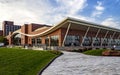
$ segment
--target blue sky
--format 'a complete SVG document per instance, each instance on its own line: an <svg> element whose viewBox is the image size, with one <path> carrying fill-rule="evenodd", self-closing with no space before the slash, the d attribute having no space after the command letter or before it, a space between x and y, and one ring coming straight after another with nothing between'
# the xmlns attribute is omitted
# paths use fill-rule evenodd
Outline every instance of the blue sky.
<svg viewBox="0 0 120 75"><path fill-rule="evenodd" d="M49 24L53 25L56 24L62 20L66 17L72 17L87 21L96 23L101 24L107 26L118 28L120 29L120 0L0 0L0 23L5 20L10 20L15 22L15 24L22 25L25 23L36 23ZM1 28L3 26L0 26L0 30Z"/></svg>

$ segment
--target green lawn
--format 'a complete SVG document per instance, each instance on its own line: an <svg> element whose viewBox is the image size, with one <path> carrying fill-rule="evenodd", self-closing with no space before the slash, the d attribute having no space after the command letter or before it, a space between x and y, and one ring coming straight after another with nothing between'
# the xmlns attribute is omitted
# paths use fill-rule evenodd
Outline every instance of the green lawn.
<svg viewBox="0 0 120 75"><path fill-rule="evenodd" d="M97 49L95 50L90 50L83 52L84 54L97 56L102 56L102 52L106 50L104 49Z"/></svg>
<svg viewBox="0 0 120 75"><path fill-rule="evenodd" d="M0 48L0 75L35 75L47 64L49 64L47 63L51 61L50 60L56 57L57 56L58 56L57 54L53 53L50 51L43 51L27 50L18 49L6 48Z"/></svg>

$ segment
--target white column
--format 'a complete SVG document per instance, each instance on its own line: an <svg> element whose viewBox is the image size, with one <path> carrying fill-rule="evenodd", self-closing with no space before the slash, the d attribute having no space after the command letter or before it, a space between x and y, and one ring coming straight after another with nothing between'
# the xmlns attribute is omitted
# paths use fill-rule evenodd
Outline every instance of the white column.
<svg viewBox="0 0 120 75"><path fill-rule="evenodd" d="M117 38L118 40L120 38L120 34ZM119 44L119 41L118 42ZM118 44L118 46L119 46L119 45Z"/></svg>
<svg viewBox="0 0 120 75"><path fill-rule="evenodd" d="M114 32L112 36L112 38L115 36L116 32Z"/></svg>
<svg viewBox="0 0 120 75"><path fill-rule="evenodd" d="M69 23L66 33L63 40L62 46L64 46L65 41L68 34L69 30L71 26L71 23Z"/></svg>
<svg viewBox="0 0 120 75"><path fill-rule="evenodd" d="M117 38L118 40L120 38L120 34Z"/></svg>
<svg viewBox="0 0 120 75"><path fill-rule="evenodd" d="M107 31L103 39L102 41L101 39L101 47L102 45L104 41L104 40L106 37L109 31Z"/></svg>
<svg viewBox="0 0 120 75"><path fill-rule="evenodd" d="M111 43L111 41L116 33L117 32L114 32L108 43L109 46Z"/></svg>
<svg viewBox="0 0 120 75"><path fill-rule="evenodd" d="M35 46L37 46L37 38L35 38Z"/></svg>
<svg viewBox="0 0 120 75"><path fill-rule="evenodd" d="M91 27L88 27L85 34L81 43L81 47L83 43L85 39L85 37L86 37L88 32L90 28Z"/></svg>
<svg viewBox="0 0 120 75"><path fill-rule="evenodd" d="M98 35L101 29L99 29L96 34L95 38L96 40L96 38ZM92 46L93 46L95 39L94 41L93 39Z"/></svg>

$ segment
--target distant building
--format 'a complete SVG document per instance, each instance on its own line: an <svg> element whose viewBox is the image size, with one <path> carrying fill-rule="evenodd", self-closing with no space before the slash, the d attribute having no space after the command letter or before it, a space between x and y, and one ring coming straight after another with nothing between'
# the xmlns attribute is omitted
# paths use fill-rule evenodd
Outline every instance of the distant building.
<svg viewBox="0 0 120 75"><path fill-rule="evenodd" d="M4 21L2 24L3 28L2 26L3 30L3 36L6 36L10 33L8 32L13 32L21 28L22 27L18 25L14 25L14 22L10 21Z"/></svg>

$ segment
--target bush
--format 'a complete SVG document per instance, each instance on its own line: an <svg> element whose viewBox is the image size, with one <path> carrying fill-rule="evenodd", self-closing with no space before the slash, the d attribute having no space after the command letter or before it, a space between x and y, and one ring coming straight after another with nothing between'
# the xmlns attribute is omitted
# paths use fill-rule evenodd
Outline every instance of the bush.
<svg viewBox="0 0 120 75"><path fill-rule="evenodd" d="M120 56L120 51L112 50L106 50L102 52L102 55L107 56Z"/></svg>
<svg viewBox="0 0 120 75"><path fill-rule="evenodd" d="M104 49L97 49L95 50L91 50L83 52L85 54L89 55L102 56L102 52L106 50Z"/></svg>

